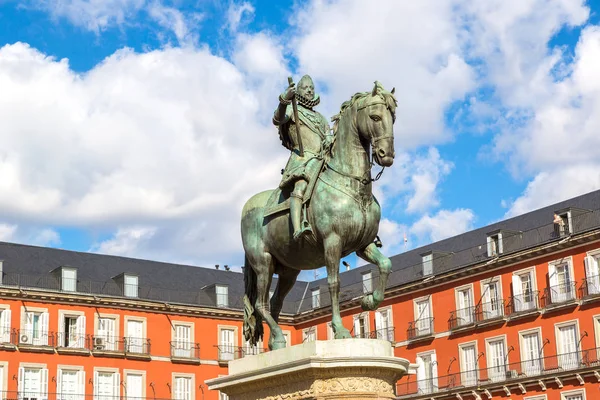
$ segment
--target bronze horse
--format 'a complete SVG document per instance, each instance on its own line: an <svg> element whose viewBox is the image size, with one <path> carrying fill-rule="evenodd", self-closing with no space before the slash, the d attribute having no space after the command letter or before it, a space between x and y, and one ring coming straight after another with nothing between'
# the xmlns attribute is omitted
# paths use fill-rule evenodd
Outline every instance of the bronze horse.
<svg viewBox="0 0 600 400"><path fill-rule="evenodd" d="M354 252L361 258L378 266L380 272L379 280L373 293L364 295L361 305L366 310L375 310L383 299L391 262L380 251L374 243L378 231L381 213L380 206L372 194L371 165L370 159L371 149L374 161L382 167L391 166L395 157L393 127L397 102L392 91L385 91L379 82L375 82L375 86L371 92L358 93L342 104L339 114L333 118L335 138L331 153L326 157L323 170L316 181L312 197L309 202L307 216L313 228L313 240L293 241L289 213L281 213L265 217L266 204L273 191L258 193L248 200L243 209L241 224L242 239L246 257L244 270L245 292L244 303L245 307L244 330L245 338L254 346L263 336L263 318L270 328L269 348L275 350L286 346L284 335L277 323L284 299L294 284L301 270L311 270L326 266L332 306L332 326L336 339L352 337L349 331L342 324L339 306L339 269L340 259ZM278 283L272 296L269 309L269 291L273 273L278 274Z"/></svg>

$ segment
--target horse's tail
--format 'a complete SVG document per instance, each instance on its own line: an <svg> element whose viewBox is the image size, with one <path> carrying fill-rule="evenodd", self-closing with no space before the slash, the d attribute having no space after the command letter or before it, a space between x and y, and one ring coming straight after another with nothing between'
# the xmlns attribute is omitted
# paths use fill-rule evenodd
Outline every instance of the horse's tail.
<svg viewBox="0 0 600 400"><path fill-rule="evenodd" d="M258 295L257 284L257 275L250 263L247 256L245 256L244 274L245 294L243 299L244 307L244 316L243 333L246 341L250 342L250 345L256 345L263 337L263 320L262 315L253 307L255 307Z"/></svg>

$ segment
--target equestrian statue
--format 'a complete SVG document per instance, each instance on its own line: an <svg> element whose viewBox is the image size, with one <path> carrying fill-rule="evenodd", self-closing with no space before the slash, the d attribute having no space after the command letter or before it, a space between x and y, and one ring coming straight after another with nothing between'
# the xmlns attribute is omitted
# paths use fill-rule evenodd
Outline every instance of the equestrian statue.
<svg viewBox="0 0 600 400"><path fill-rule="evenodd" d="M314 109L319 103L311 77L305 74L296 86L289 78L289 86L279 97L279 104L273 116L273 123L277 126L282 144L291 152L279 188L256 194L246 202L242 211L241 230L245 256L244 337L253 346L263 338L263 319L271 329L268 345L272 351L286 346L285 338L277 322L281 311L284 299L295 283L300 271L326 267L332 310L332 326L335 339L351 338L350 331L342 325L339 304L339 265L342 258L354 252L366 261L376 264L379 269L379 280L373 292L364 296L360 304L364 310L375 310L383 300L388 276L391 270L391 261L381 253L376 243L381 213L380 206L372 193L371 169L374 162L385 168L392 165L395 157L393 127L397 103L393 91L386 91L378 81L371 91L356 94L342 105L339 113L333 117L333 135L326 118ZM269 292L273 274L278 274L277 285L269 303Z"/></svg>

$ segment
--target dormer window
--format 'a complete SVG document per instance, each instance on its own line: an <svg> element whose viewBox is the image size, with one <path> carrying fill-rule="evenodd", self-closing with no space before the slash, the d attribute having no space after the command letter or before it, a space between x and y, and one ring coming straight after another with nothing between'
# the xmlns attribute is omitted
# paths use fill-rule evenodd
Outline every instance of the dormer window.
<svg viewBox="0 0 600 400"><path fill-rule="evenodd" d="M124 282L123 280L124 288L124 296L126 297L130 297L137 298L138 296L138 276L134 275L123 274L125 275L123 276Z"/></svg>
<svg viewBox="0 0 600 400"><path fill-rule="evenodd" d="M430 254L426 254L422 255L423 276L428 276L432 274L433 272L433 253L428 253Z"/></svg>
<svg viewBox="0 0 600 400"><path fill-rule="evenodd" d="M363 293L370 293L373 291L372 278L372 272L370 271L362 274L363 289Z"/></svg>
<svg viewBox="0 0 600 400"><path fill-rule="evenodd" d="M75 292L77 285L77 268L61 267L61 291Z"/></svg>
<svg viewBox="0 0 600 400"><path fill-rule="evenodd" d="M318 287L317 289L313 289L311 292L312 296L312 308L316 308L320 307L320 290Z"/></svg>
<svg viewBox="0 0 600 400"><path fill-rule="evenodd" d="M562 212L555 212L553 219L555 235L560 237L561 236L569 235L572 231L571 226L571 211L566 211Z"/></svg>
<svg viewBox="0 0 600 400"><path fill-rule="evenodd" d="M229 304L228 299L228 286L220 285L216 285L215 289L216 295L216 301L217 307L228 307Z"/></svg>
<svg viewBox="0 0 600 400"><path fill-rule="evenodd" d="M487 253L488 257L497 257L503 253L503 246L502 235L501 231L496 233L490 234L487 237Z"/></svg>

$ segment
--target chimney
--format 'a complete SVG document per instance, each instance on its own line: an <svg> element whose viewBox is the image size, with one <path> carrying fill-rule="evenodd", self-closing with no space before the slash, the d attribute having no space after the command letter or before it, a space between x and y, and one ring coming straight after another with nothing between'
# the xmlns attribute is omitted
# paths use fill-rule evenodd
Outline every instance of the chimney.
<svg viewBox="0 0 600 400"><path fill-rule="evenodd" d="M346 267L346 271L349 271L350 269L350 264L348 262L344 261L341 263Z"/></svg>
<svg viewBox="0 0 600 400"><path fill-rule="evenodd" d="M219 270L219 264L216 264L215 267L216 270Z"/></svg>
<svg viewBox="0 0 600 400"><path fill-rule="evenodd" d="M231 268L227 265L224 265L224 269L227 271L231 270L229 269Z"/></svg>

